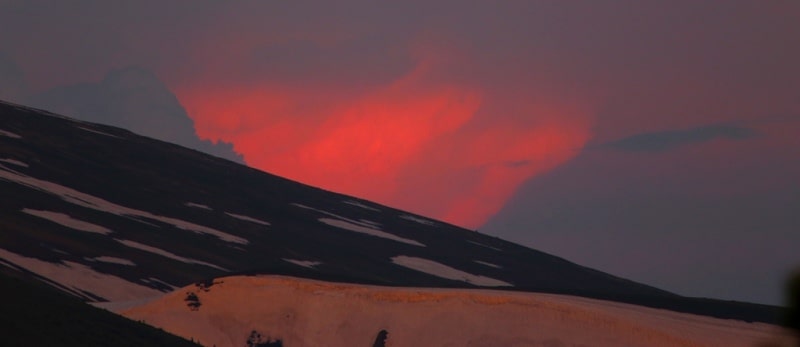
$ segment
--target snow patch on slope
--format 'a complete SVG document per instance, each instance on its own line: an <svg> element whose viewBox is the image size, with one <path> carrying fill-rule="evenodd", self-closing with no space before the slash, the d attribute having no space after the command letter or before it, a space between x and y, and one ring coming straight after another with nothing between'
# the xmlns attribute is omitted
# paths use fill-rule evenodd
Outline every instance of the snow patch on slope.
<svg viewBox="0 0 800 347"><path fill-rule="evenodd" d="M6 158L4 159L0 159L0 162L3 162L21 167L25 167L25 168L29 167L28 164L25 163L14 159Z"/></svg>
<svg viewBox="0 0 800 347"><path fill-rule="evenodd" d="M222 271L229 272L229 270L219 266L206 262L190 258L180 256L162 249L155 247L139 243L131 240L116 239L114 240L128 247L136 249L150 253L158 255L185 263L190 264L195 264L214 268Z"/></svg>
<svg viewBox="0 0 800 347"><path fill-rule="evenodd" d="M292 263L299 266L309 268L313 268L323 263L316 261L302 260L283 258L281 259L287 262Z"/></svg>
<svg viewBox="0 0 800 347"><path fill-rule="evenodd" d="M75 230L76 230L107 235L113 232L110 229L91 223L72 218L71 216L61 213L49 211L24 208L21 211L27 214L41 218Z"/></svg>
<svg viewBox="0 0 800 347"><path fill-rule="evenodd" d="M180 287L178 287L154 277L150 277L147 279L142 279L142 281L150 283L157 283L167 287L169 287L173 289L177 289Z"/></svg>
<svg viewBox="0 0 800 347"><path fill-rule="evenodd" d="M497 251L502 251L501 249L490 246L480 243L468 240L466 241L468 242L479 246Z"/></svg>
<svg viewBox="0 0 800 347"><path fill-rule="evenodd" d="M268 222L258 219L244 215L231 213L229 212L225 212L225 214L234 218L250 222L267 226L268 226L272 225Z"/></svg>
<svg viewBox="0 0 800 347"><path fill-rule="evenodd" d="M317 219L321 222L339 228L372 236L379 237L395 241L422 247L426 247L425 245L414 240L404 238L376 229L376 226L367 222L363 222L357 221L332 213L296 203L292 203L291 205L298 207L315 211L335 218L323 218Z"/></svg>
<svg viewBox="0 0 800 347"><path fill-rule="evenodd" d="M139 299L124 301L95 302L90 302L91 305L100 308L114 312L117 312L130 309L141 306L159 299L160 296L156 297L151 297ZM148 281L142 280L144 282Z"/></svg>
<svg viewBox="0 0 800 347"><path fill-rule="evenodd" d="M300 204L296 203L293 203L289 205L301 208L315 211L328 216L341 220L366 227L374 226L372 223L366 222L358 221L339 215L323 210L318 209Z"/></svg>
<svg viewBox="0 0 800 347"><path fill-rule="evenodd" d="M429 226L434 226L436 222L430 221L432 220L425 219L410 215L401 215L399 218L405 219L411 221L421 224Z"/></svg>
<svg viewBox="0 0 800 347"><path fill-rule="evenodd" d="M326 224L339 228L372 236L383 238L416 246L425 247L425 245L414 240L404 238L388 233L375 229L352 223L344 220L329 218L320 218L319 221Z"/></svg>
<svg viewBox="0 0 800 347"><path fill-rule="evenodd" d="M190 207L202 209L207 210L212 210L210 207L205 205L191 202L187 202L183 205Z"/></svg>
<svg viewBox="0 0 800 347"><path fill-rule="evenodd" d="M351 200L344 200L343 203L362 208L363 209L379 212L381 212L381 210L371 206L363 204L357 201Z"/></svg>
<svg viewBox="0 0 800 347"><path fill-rule="evenodd" d="M87 127L78 126L77 128L85 131L94 133L110 137L116 138L120 138L120 137L97 130L91 129Z"/></svg>
<svg viewBox="0 0 800 347"><path fill-rule="evenodd" d="M23 138L20 135L7 131L0 129L0 136L3 136L15 139L18 139Z"/></svg>
<svg viewBox="0 0 800 347"><path fill-rule="evenodd" d="M392 262L398 265L439 277L454 280L461 281L479 286L495 287L504 286L514 287L512 284L499 280L483 276L471 274L451 267L434 261L422 258L406 256L396 256L391 258Z"/></svg>
<svg viewBox="0 0 800 347"><path fill-rule="evenodd" d="M374 221L363 219L359 219L358 221L360 225L376 229L380 229L382 224Z"/></svg>
<svg viewBox="0 0 800 347"><path fill-rule="evenodd" d="M87 292L111 301L136 299L161 295L162 293L152 288L146 287L109 274L100 273L82 264L66 261L62 263L52 263L33 258L23 256L0 248L0 258L19 267L48 279L70 290L72 293L90 300L95 300L82 293Z"/></svg>
<svg viewBox="0 0 800 347"><path fill-rule="evenodd" d="M502 268L501 266L487 262L482 261L478 260L472 260L476 263L480 264L494 268Z"/></svg>
<svg viewBox="0 0 800 347"><path fill-rule="evenodd" d="M779 328L767 324L718 319L643 307L560 295L484 290L468 290L384 287L326 282L277 276L224 277L210 292L195 292L202 305L197 311L190 310L185 301L186 292L195 290L193 285L141 306L121 311L122 315L135 320L141 320L207 346L230 347L245 346L252 330L282 341L284 346L298 347L315 346L337 347L371 346L379 330L386 330L388 335L387 345L396 346L660 346L756 346L777 332Z"/></svg>
<svg viewBox="0 0 800 347"><path fill-rule="evenodd" d="M95 261L107 263L114 264L129 266L136 266L136 265L133 261L126 259L109 256L98 256L100 257L88 258L83 258L89 261Z"/></svg>
<svg viewBox="0 0 800 347"><path fill-rule="evenodd" d="M59 254L66 255L70 255L70 253L57 248L49 247L45 247L52 251Z"/></svg>
<svg viewBox="0 0 800 347"><path fill-rule="evenodd" d="M191 231L200 234L205 234L212 235L223 241L241 244L249 244L248 240L208 227L175 218L157 215L152 213L131 208L116 204L105 200L56 183L37 179L17 172L0 164L0 178L60 197L65 201L76 205L116 215L138 217L159 221L166 224L170 224L180 229Z"/></svg>

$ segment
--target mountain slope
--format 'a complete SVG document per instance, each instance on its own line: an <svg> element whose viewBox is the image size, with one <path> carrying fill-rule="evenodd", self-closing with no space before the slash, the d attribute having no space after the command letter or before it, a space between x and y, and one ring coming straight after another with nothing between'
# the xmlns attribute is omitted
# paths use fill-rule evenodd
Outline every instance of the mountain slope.
<svg viewBox="0 0 800 347"><path fill-rule="evenodd" d="M154 296L197 281L236 273L279 274L332 281L399 286L463 288L488 287L581 295L745 320L774 321L778 309L769 306L690 299L571 263L563 259L493 237L351 197L314 188L189 149L137 135L118 128L83 122L12 104L0 103L0 206L0 264L33 273L62 290L89 301L133 300Z"/></svg>
<svg viewBox="0 0 800 347"><path fill-rule="evenodd" d="M185 287L158 300L122 311L123 315L155 325L185 337L193 337L205 345L228 346L245 346L248 339L261 337L262 341L294 347L313 346L369 346L383 331L388 346L689 346L757 346L767 342L790 341L790 335L773 325L719 319L571 296L487 290L396 288L324 282L276 276L237 276L220 278L207 285Z"/></svg>

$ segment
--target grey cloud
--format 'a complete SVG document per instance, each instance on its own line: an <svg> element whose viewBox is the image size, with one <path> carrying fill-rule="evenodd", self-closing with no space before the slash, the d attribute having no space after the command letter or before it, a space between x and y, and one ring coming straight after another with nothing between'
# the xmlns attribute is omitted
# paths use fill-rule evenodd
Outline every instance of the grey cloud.
<svg viewBox="0 0 800 347"><path fill-rule="evenodd" d="M13 102L19 102L23 97L27 91L27 85L24 77L24 73L15 62L14 60L2 52L0 52L0 99Z"/></svg>
<svg viewBox="0 0 800 347"><path fill-rule="evenodd" d="M409 55L397 54L400 50L393 46L397 42L382 36L374 35L345 41L338 44L325 46L309 41L300 40L261 46L254 49L252 53L253 63L253 73L262 74L264 79L275 80L290 83L306 83L310 81L323 82L347 80L351 83L374 84L386 83L399 77L411 70L414 66L414 62Z"/></svg>
<svg viewBox="0 0 800 347"><path fill-rule="evenodd" d="M733 140L742 140L750 138L756 135L755 131L748 128L729 125L712 125L683 130L672 130L642 133L630 136L625 138L600 145L599 148L607 148L624 151L635 152L658 152L670 150L681 146L706 142L719 138L723 138Z"/></svg>
<svg viewBox="0 0 800 347"><path fill-rule="evenodd" d="M214 143L199 139L194 130L194 124L173 93L150 71L138 67L110 71L100 83L85 83L55 88L30 97L27 101L31 105L84 120L121 127L143 135L174 143L208 153L216 156L243 163L243 157L235 152L231 144L223 142Z"/></svg>
<svg viewBox="0 0 800 347"><path fill-rule="evenodd" d="M627 156L611 151L586 151L565 165L525 183L512 200L480 230L485 233L529 245L539 250L564 257L569 260L685 295L732 299L773 304L781 303L781 284L787 272L798 265L797 246L800 242L798 211L800 207L800 184L779 182L795 182L800 172L800 162L784 162L780 157L764 153L762 166L753 166L743 160L721 168L699 152L659 158L657 166L648 156ZM753 189L752 182L770 182L771 188ZM782 170L764 170L779 165ZM664 167L675 167L665 174Z"/></svg>

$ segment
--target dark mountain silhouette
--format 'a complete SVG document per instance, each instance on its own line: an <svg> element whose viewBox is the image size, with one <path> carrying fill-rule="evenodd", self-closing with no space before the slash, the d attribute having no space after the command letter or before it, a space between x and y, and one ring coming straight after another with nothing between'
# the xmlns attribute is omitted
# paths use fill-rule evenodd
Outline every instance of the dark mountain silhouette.
<svg viewBox="0 0 800 347"><path fill-rule="evenodd" d="M77 299L65 295L44 284L32 280L23 273L15 272L11 269L0 267L0 292L4 293L0 305L0 346L78 346L82 347L123 346L137 347L143 346L198 347L196 344L140 322L136 322L102 309L96 308Z"/></svg>
<svg viewBox="0 0 800 347"><path fill-rule="evenodd" d="M492 287L500 289L570 294L735 319L774 322L780 314L778 307L685 297L588 268L527 247L364 200L315 188L203 153L108 126L79 121L14 104L0 103L0 264L22 272L87 301L115 301L134 300L188 284L230 274L278 274L323 280L381 285L456 288Z"/></svg>

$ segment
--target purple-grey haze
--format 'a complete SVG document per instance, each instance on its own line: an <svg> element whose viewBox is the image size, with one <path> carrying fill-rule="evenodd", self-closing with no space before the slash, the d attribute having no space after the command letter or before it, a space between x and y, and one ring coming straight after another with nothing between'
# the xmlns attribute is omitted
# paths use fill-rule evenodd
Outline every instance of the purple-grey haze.
<svg viewBox="0 0 800 347"><path fill-rule="evenodd" d="M0 98L114 125L204 151L323 188L352 194L473 228L564 257L577 263L687 295L779 304L782 278L800 262L800 45L800 2L790 1L408 1L389 3L369 1L324 2L220 1L0 1Z"/></svg>

